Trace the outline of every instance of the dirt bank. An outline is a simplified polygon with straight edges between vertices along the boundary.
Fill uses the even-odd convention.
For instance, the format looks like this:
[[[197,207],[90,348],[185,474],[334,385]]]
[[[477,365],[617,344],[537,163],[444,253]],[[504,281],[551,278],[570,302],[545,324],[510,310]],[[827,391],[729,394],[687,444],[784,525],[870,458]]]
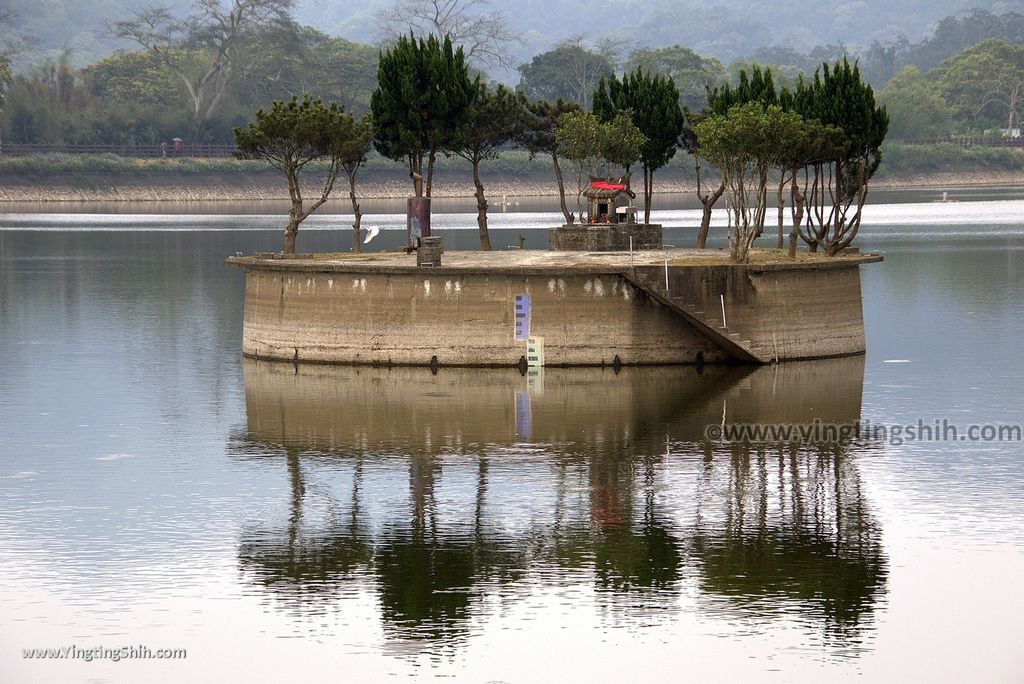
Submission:
[[[142,174],[78,172],[71,174],[0,174],[0,202],[163,201],[255,201],[288,199],[287,188],[277,173],[181,173],[167,172]],[[1024,176],[1018,173],[1002,171],[938,173],[880,178],[872,182],[872,188],[933,188],[993,185],[1016,185],[1024,183]],[[488,196],[492,198],[554,195],[558,192],[553,177],[537,176],[522,177],[496,176],[485,179]],[[410,195],[411,184],[398,173],[373,172],[362,175],[358,187],[359,197],[367,199],[399,199]],[[470,178],[449,174],[436,177],[433,192],[435,197],[473,197],[474,191]],[[693,178],[660,173],[656,178],[656,191],[661,192],[689,192],[695,189]],[[341,201],[347,196],[347,187],[337,186],[333,197]],[[320,190],[310,183],[305,189],[305,197],[315,197]],[[574,181],[567,177],[567,194],[572,197]]]

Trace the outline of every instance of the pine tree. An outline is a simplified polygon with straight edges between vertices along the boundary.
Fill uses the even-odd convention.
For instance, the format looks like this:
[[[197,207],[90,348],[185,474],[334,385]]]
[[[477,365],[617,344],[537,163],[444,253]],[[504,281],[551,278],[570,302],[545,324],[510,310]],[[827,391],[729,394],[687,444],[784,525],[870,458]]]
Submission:
[[[525,127],[525,115],[526,103],[525,96],[500,85],[492,91],[482,84],[469,111],[468,119],[464,129],[461,146],[453,150],[455,154],[471,162],[478,212],[478,224],[481,249],[487,251],[491,249],[487,221],[488,204],[485,195],[485,189],[479,173],[480,164],[483,160],[496,158],[498,147],[513,139],[521,138]]]
[[[527,103],[526,120],[526,127],[520,139],[533,156],[540,154],[547,154],[551,156],[559,193],[560,205],[566,224],[572,223],[573,215],[568,209],[565,198],[564,180],[560,162],[561,153],[559,149],[556,133],[562,118],[565,114],[580,111],[579,105],[573,102],[567,102],[560,98],[553,104],[544,100],[535,101]]]
[[[295,96],[288,102],[275,101],[270,110],[258,110],[255,122],[244,128],[233,129],[241,158],[260,159],[284,173],[287,179],[291,203],[288,222],[284,235],[283,252],[293,255],[300,223],[327,201],[339,172],[346,160],[351,158],[353,145],[360,137],[359,127],[354,118],[335,102],[327,106],[319,98],[313,99],[308,93],[300,102]],[[307,209],[301,192],[300,173],[308,163],[326,158],[329,163],[321,194]]]
[[[433,35],[419,39],[402,36],[391,48],[381,53],[378,71],[378,86],[371,97],[371,109],[376,128],[374,143],[377,150],[385,157],[407,163],[417,197],[430,196],[436,155],[440,151],[456,149],[460,144],[469,109],[479,87],[479,80],[470,78],[462,48],[454,49],[449,38],[440,41]],[[424,157],[428,163],[424,177]]]
[[[641,149],[640,161],[644,176],[644,187],[645,223],[649,223],[653,192],[653,176],[655,171],[665,165],[677,152],[685,121],[683,112],[679,105],[679,93],[671,77],[646,74],[639,68],[634,72],[625,75],[621,81],[615,75],[611,76],[607,82],[602,78],[594,95],[593,113],[604,122],[611,122],[619,113],[628,113],[629,118],[645,137],[646,141]]]

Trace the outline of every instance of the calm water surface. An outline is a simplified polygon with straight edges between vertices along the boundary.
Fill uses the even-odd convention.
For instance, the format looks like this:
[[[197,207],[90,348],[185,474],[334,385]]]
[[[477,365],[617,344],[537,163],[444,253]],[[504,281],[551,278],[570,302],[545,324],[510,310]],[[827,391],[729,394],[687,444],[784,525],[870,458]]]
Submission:
[[[1018,441],[907,441],[870,436],[781,447],[707,440],[705,426],[739,422],[855,424],[1024,424],[1024,203],[1019,192],[985,192],[940,205],[928,194],[883,195],[870,210],[861,245],[886,252],[886,262],[863,268],[867,356],[764,368],[548,369],[539,377],[522,377],[514,370],[355,369],[254,363],[239,357],[243,275],[220,264],[225,254],[278,248],[280,216],[256,214],[68,214],[21,207],[0,218],[0,682],[370,680],[413,676],[475,681],[795,680],[1022,681],[1024,670],[1024,444]],[[27,660],[22,648],[187,648],[184,661]],[[524,231],[537,247],[549,214],[526,204],[493,220],[502,247]],[[300,249],[348,249],[343,215],[324,215],[300,235]],[[665,241],[690,244],[695,210],[681,201],[657,217],[670,227]],[[453,208],[436,219],[450,245],[472,247],[473,218]],[[377,245],[398,244],[400,217],[380,213],[367,221],[385,227]]]

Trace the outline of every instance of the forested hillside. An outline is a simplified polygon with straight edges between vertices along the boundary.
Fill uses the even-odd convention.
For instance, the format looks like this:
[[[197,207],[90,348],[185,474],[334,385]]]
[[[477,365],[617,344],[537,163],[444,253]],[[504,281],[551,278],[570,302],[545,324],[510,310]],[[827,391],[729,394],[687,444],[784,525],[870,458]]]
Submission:
[[[0,143],[157,144],[178,137],[190,142],[232,143],[232,129],[250,121],[256,109],[305,92],[339,103],[358,115],[366,111],[376,82],[378,53],[384,36],[416,32],[450,33],[465,48],[470,64],[485,77],[513,84],[531,100],[566,100],[589,108],[600,79],[638,69],[671,77],[680,92],[680,104],[697,113],[705,106],[707,89],[737,80],[756,65],[769,66],[777,85],[794,87],[800,77],[811,78],[820,66],[847,57],[855,61],[891,114],[890,138],[901,139],[994,135],[1019,127],[1024,68],[1024,12],[1014,12],[1019,2],[979,3],[1002,13],[979,9],[942,16],[965,5],[953,0],[911,1],[882,12],[882,2],[821,3],[793,0],[765,4],[766,12],[742,11],[736,3],[638,2],[631,0],[612,6],[525,0],[514,8],[472,0],[379,0],[354,9],[351,3],[278,0],[233,0],[235,7],[246,7],[242,21],[233,23],[221,12],[228,0],[197,0],[157,12],[139,0],[5,0],[0,17]]]
[[[622,41],[627,51],[641,47],[657,48],[681,43],[702,54],[728,62],[754,53],[758,48],[783,45],[805,55],[817,47],[840,44],[865,49],[875,41],[894,44],[902,37],[913,44],[933,32],[943,18],[981,8],[999,14],[1024,11],[1024,0],[860,0],[823,2],[812,0],[777,0],[756,4],[721,0],[625,0],[615,3],[533,0],[523,0],[513,5],[494,4],[485,11],[503,14],[511,31],[523,40],[516,50],[519,63],[567,38],[581,36],[594,43],[604,38]],[[71,48],[74,65],[92,62],[125,45],[110,33],[109,25],[128,16],[133,11],[165,3],[180,17],[188,13],[191,3],[177,0],[162,3],[145,0],[4,0],[3,6],[15,11],[16,19],[0,31],[27,34],[39,49],[53,52]],[[340,0],[295,0],[295,19],[322,32],[362,43],[374,43],[379,35],[379,13],[394,5],[396,0],[367,0],[359,3]],[[989,37],[1000,28],[991,25],[982,30]]]

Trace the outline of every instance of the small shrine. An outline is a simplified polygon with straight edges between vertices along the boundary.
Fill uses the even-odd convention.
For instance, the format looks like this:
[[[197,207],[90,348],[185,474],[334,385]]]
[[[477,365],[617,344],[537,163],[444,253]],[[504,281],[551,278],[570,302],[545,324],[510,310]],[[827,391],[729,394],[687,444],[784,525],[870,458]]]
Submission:
[[[548,249],[555,251],[617,251],[655,249],[662,249],[662,225],[637,223],[637,210],[632,201],[636,197],[630,186],[630,173],[621,176],[601,178],[592,176],[582,194],[587,200],[587,211],[580,221],[549,229],[548,234]]]
[[[582,194],[588,199],[588,212],[587,223],[594,224],[605,224],[636,223],[636,209],[632,204],[636,194],[630,189],[630,173],[623,176],[602,178],[590,177],[589,185]]]

